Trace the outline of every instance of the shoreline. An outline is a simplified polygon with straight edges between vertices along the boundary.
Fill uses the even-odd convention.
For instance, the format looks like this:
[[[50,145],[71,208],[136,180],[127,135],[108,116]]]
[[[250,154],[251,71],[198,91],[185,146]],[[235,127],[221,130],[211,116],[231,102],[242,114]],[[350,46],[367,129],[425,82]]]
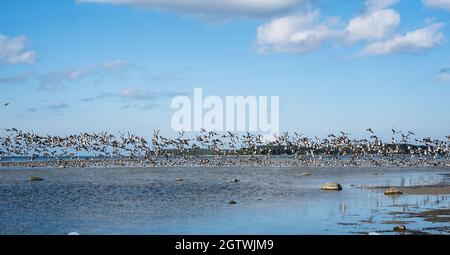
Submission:
[[[299,158],[283,157],[273,157],[269,158],[259,157],[248,157],[244,156],[238,157],[230,157],[226,156],[218,157],[209,157],[162,159],[160,158],[150,159],[128,159],[124,158],[116,159],[92,158],[88,159],[49,160],[29,161],[0,161],[0,168],[58,168],[62,169],[67,168],[105,168],[128,167],[144,168],[163,167],[267,167],[282,168],[301,167],[314,168],[327,167],[376,168],[390,167],[407,168],[415,167],[444,168],[450,167],[450,160],[446,159],[405,159],[398,157],[375,159],[370,161],[362,159],[354,159],[350,158],[344,159],[328,159],[308,157]]]

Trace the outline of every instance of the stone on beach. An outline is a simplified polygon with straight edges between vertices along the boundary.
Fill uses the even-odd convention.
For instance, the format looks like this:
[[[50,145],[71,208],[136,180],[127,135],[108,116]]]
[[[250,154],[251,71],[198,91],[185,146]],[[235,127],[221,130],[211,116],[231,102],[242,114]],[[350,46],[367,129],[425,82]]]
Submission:
[[[35,176],[31,176],[33,177],[30,177],[30,181],[43,181],[44,179],[45,178]]]
[[[404,193],[397,188],[393,187],[392,187],[390,188],[383,193],[386,195],[401,195]]]
[[[338,191],[342,190],[342,186],[338,183],[326,183],[320,187],[322,188],[320,189],[325,190],[329,190]]]
[[[397,225],[399,226],[395,226],[393,229],[394,231],[399,232],[405,232],[407,229],[405,225]]]

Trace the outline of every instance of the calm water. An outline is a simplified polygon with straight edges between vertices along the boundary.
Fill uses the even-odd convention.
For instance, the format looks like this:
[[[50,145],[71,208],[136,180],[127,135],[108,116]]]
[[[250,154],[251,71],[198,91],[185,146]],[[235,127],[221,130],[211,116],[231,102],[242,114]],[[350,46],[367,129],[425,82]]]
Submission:
[[[95,169],[0,169],[0,234],[66,234],[73,231],[83,234],[347,234],[390,231],[395,224],[384,221],[405,220],[390,212],[412,212],[430,209],[450,209],[449,195],[413,195],[394,197],[385,196],[380,190],[359,188],[363,186],[394,185],[410,186],[450,182],[446,174],[450,174],[450,168],[388,168],[310,168],[180,168],[159,168],[135,169],[131,168]],[[434,223],[411,217],[407,225],[409,229],[421,230],[425,228],[441,226],[448,227],[448,222]],[[320,185],[325,182],[340,182],[344,189],[340,192],[320,191]],[[46,179],[37,183],[29,181],[30,176],[40,176]],[[185,180],[181,182],[173,181],[179,176]],[[308,171],[312,176],[303,176],[303,171]],[[229,200],[237,201],[235,205],[228,205]],[[240,179],[239,183],[232,183],[231,179]],[[373,175],[380,171],[384,175]]]

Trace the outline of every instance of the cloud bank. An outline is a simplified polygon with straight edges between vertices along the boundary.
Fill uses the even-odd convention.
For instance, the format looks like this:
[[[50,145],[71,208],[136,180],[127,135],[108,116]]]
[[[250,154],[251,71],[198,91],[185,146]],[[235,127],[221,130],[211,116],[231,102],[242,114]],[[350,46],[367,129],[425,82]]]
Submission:
[[[426,6],[443,9],[449,11],[450,11],[450,0],[423,0],[423,2]]]
[[[94,3],[103,4],[124,5],[128,5],[140,8],[144,8],[163,11],[169,11],[186,14],[190,14],[214,18],[252,17],[257,18],[261,18],[270,17],[296,8],[308,2],[307,0],[75,0],[79,3]]]
[[[169,0],[75,0],[79,3],[90,3],[120,5],[126,5],[146,9],[167,11],[185,14],[191,14],[215,18],[233,18],[238,17],[271,18],[258,27],[256,33],[255,47],[258,53],[278,52],[283,53],[298,53],[303,54],[314,50],[326,43],[341,44],[345,45],[365,43],[366,45],[356,55],[360,56],[393,54],[402,53],[410,53],[414,54],[434,48],[442,43],[443,35],[439,30],[443,27],[443,23],[437,23],[412,31],[401,33],[397,31],[401,21],[400,14],[392,8],[401,0],[366,0],[362,12],[345,22],[341,21],[341,17],[322,17],[319,9],[306,11],[313,1],[306,0]],[[424,5],[450,10],[450,0],[422,0]]]
[[[326,42],[346,45],[360,43],[367,43],[360,52],[355,55],[360,56],[398,54],[415,54],[432,49],[442,44],[444,36],[441,30],[445,24],[441,23],[432,23],[425,27],[402,34],[397,32],[401,19],[400,14],[392,8],[399,0],[367,0],[365,10],[360,14],[352,18],[346,23],[342,22],[340,17],[321,17],[319,10],[309,12],[290,15],[273,19],[257,28],[256,43],[257,51],[261,53],[276,52],[307,53],[319,47]]]

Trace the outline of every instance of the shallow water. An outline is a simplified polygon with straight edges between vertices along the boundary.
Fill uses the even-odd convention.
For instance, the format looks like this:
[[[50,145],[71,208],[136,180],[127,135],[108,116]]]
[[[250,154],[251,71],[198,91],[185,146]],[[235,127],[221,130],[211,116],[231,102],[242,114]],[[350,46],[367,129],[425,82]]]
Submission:
[[[398,212],[414,212],[435,209],[450,209],[449,195],[406,195],[394,197],[386,196],[379,190],[366,188],[376,186],[405,186],[449,183],[450,168],[274,168],[252,167],[210,168],[176,168],[43,169],[0,169],[0,234],[66,234],[73,231],[83,234],[348,234],[378,232],[391,235],[394,223],[388,221],[406,221],[408,229],[421,231],[425,229],[450,226],[449,222],[432,223],[416,217],[405,218]],[[337,182],[343,185],[343,191],[337,192],[320,191],[320,185],[326,182]],[[32,176],[44,177],[44,181],[32,182],[28,180]],[[445,233],[434,229],[426,232],[440,234]],[[174,181],[178,177],[183,177],[183,182]],[[240,179],[239,183],[232,183],[231,179]],[[306,170],[312,176],[302,176]],[[235,206],[227,203],[232,200],[236,201]],[[374,176],[374,171],[382,174]]]

